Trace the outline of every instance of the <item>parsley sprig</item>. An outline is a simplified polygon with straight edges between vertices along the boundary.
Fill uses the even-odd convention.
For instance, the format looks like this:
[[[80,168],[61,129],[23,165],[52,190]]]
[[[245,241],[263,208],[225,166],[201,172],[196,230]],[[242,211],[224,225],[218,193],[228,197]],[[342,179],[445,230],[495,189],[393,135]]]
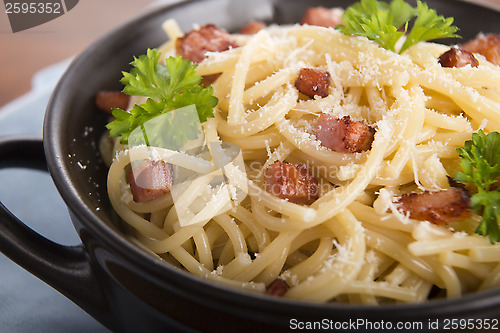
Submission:
[[[500,133],[496,132],[491,132],[487,134],[481,130],[473,134],[471,140],[466,141],[463,148],[458,148],[457,151],[461,159],[460,165],[462,170],[455,175],[456,180],[462,182],[471,183],[475,185],[477,189],[477,193],[473,194],[471,198],[471,206],[473,210],[482,213],[482,218],[476,230],[478,234],[489,237],[490,242],[494,243],[500,241],[500,231],[499,227],[500,219],[500,193],[496,178],[500,177]]]
[[[162,53],[155,49],[148,49],[146,54],[134,59],[130,64],[134,67],[128,72],[124,72],[121,81],[125,86],[123,92],[129,95],[148,97],[147,101],[140,105],[135,105],[129,112],[119,109],[113,109],[112,113],[115,119],[107,125],[112,137],[121,137],[121,143],[126,144],[132,131],[146,122],[158,116],[179,108],[195,104],[200,122],[205,122],[209,117],[213,117],[213,109],[219,101],[213,95],[213,90],[211,86],[205,88],[200,84],[202,79],[195,71],[197,65],[188,60],[184,60],[181,56],[167,58],[164,64],[158,63]],[[175,133],[180,144],[187,140],[186,133]]]
[[[362,0],[347,8],[342,17],[344,24],[336,27],[343,33],[349,35],[363,36],[376,42],[386,49],[396,52],[396,44],[407,32],[408,34],[406,39],[399,51],[399,54],[411,46],[421,41],[427,41],[440,38],[446,38],[461,37],[454,33],[458,31],[457,27],[452,25],[454,20],[452,17],[448,18],[438,15],[434,9],[430,9],[427,4],[417,1],[417,8],[414,8],[403,0],[394,0],[389,4],[385,2],[374,0]],[[408,31],[410,19],[416,17],[411,29]]]

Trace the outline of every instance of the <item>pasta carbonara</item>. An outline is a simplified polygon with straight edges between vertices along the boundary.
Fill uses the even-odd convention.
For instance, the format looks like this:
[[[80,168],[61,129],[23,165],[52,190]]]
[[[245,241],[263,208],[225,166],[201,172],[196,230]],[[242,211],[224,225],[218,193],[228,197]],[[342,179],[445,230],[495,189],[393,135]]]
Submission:
[[[228,203],[214,191],[213,178],[202,177],[185,188],[182,197],[186,204],[199,207],[197,223],[181,225],[171,192],[143,201],[135,201],[127,174],[135,161],[142,161],[150,157],[143,146],[129,147],[116,143],[105,153],[110,163],[108,189],[112,205],[126,225],[131,238],[167,262],[199,276],[235,287],[263,293],[275,287],[283,297],[321,302],[343,302],[372,305],[394,302],[423,302],[432,297],[452,297],[500,286],[500,246],[473,232],[480,218],[475,212],[447,223],[434,223],[428,219],[416,219],[403,209],[401,198],[412,193],[434,193],[453,188],[449,181],[459,169],[457,150],[477,130],[500,131],[500,68],[476,53],[479,65],[456,68],[445,68],[436,60],[450,47],[422,41],[400,54],[386,50],[365,38],[346,36],[334,29],[308,25],[272,26],[261,29],[253,35],[231,34],[238,45],[223,52],[209,52],[196,69],[199,76],[217,78],[212,84],[218,102],[214,117],[201,124],[204,145],[230,143],[240,148],[243,166],[238,171],[246,188],[244,197],[227,209],[221,209]],[[311,69],[327,78],[326,94],[306,94],[297,87],[301,69]],[[214,166],[186,154],[172,159],[168,150],[158,148],[155,160],[211,172]],[[166,21],[164,28],[170,40],[160,48],[163,57],[176,54],[176,41],[184,35],[174,21]],[[327,145],[328,131],[341,132],[353,142],[336,150],[337,141]],[[282,184],[295,181],[286,194]],[[160,172],[177,176],[163,166]],[[278,185],[277,193],[269,185]],[[210,197],[199,195],[206,190]],[[133,97],[131,105],[141,99]],[[340,129],[327,129],[332,124]]]

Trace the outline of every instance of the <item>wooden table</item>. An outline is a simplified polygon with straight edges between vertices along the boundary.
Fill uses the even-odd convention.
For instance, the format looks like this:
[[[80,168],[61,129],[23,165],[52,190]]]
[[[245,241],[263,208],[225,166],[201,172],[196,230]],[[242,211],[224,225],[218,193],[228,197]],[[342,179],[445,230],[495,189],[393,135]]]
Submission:
[[[75,8],[59,18],[37,27],[17,33],[12,33],[4,7],[0,4],[0,94],[0,107],[6,103],[30,90],[31,79],[34,73],[47,66],[77,54],[86,48],[90,43],[116,26],[145,10],[147,6],[152,4],[155,0],[81,0]],[[474,2],[491,4],[500,8],[500,0],[468,0]]]
[[[16,33],[12,33],[3,3],[0,6],[0,107],[11,100],[29,91],[31,87],[31,78],[36,72],[45,67],[73,56],[81,52],[92,42],[113,28],[144,11],[155,0],[80,0],[76,7],[62,16],[37,27]]]

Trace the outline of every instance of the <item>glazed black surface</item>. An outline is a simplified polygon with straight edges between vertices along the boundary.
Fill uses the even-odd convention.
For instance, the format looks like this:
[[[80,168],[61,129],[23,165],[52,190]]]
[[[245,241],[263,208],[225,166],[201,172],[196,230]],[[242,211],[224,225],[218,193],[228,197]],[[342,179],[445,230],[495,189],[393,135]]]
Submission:
[[[376,320],[427,320],[437,318],[500,317],[500,290],[470,295],[455,300],[430,302],[426,304],[368,307],[333,304],[316,304],[256,295],[214,284],[167,265],[129,241],[116,226],[116,221],[106,193],[106,180],[107,170],[98,153],[97,144],[107,122],[107,116],[97,111],[94,105],[95,94],[99,91],[121,89],[120,79],[122,70],[127,70],[133,57],[145,53],[147,48],[160,45],[166,38],[160,26],[166,18],[175,18],[185,32],[195,24],[214,23],[232,32],[254,19],[280,23],[294,23],[299,21],[307,7],[322,5],[329,7],[349,5],[353,1],[300,1],[296,0],[250,1],[211,0],[207,1],[192,1],[155,11],[119,28],[98,41],[76,59],[61,80],[48,107],[44,128],[44,145],[51,174],[59,191],[69,208],[70,213],[91,261],[92,273],[100,284],[108,304],[97,309],[91,301],[80,305],[114,330],[153,330],[182,323],[182,329],[192,328],[205,331],[256,331],[260,329],[287,330],[289,319],[320,320],[327,318],[333,321],[362,318]],[[472,38],[479,32],[500,32],[500,13],[466,3],[446,0],[428,0],[429,6],[437,9],[438,13],[447,16],[454,16],[464,40]]]

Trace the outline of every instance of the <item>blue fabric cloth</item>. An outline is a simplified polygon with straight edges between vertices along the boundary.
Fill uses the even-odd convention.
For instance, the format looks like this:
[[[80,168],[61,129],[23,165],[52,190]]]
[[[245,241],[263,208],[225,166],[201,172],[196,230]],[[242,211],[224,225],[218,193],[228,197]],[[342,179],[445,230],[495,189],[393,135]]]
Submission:
[[[0,332],[8,333],[13,332],[70,332],[74,333],[95,332],[109,332],[105,328],[73,303],[49,286],[23,269],[0,253]],[[48,173],[19,169],[2,169],[0,173],[0,201],[13,213],[33,229],[55,242],[66,245],[75,245],[81,243],[74,229],[63,201],[60,197]],[[70,61],[66,61],[43,70],[33,78],[32,91],[0,109],[0,135],[31,135],[41,137],[44,111],[54,86]]]

